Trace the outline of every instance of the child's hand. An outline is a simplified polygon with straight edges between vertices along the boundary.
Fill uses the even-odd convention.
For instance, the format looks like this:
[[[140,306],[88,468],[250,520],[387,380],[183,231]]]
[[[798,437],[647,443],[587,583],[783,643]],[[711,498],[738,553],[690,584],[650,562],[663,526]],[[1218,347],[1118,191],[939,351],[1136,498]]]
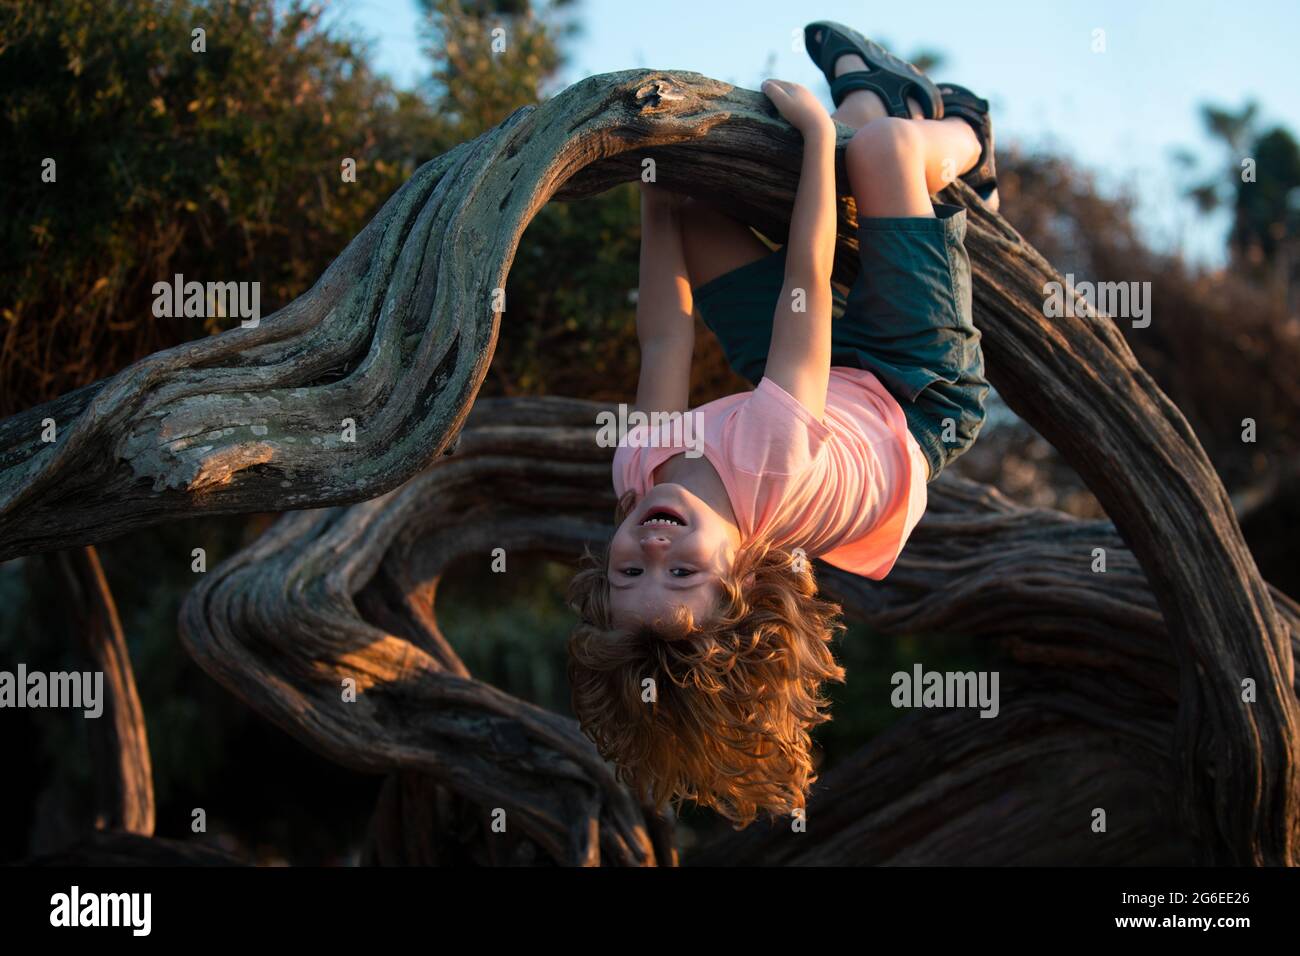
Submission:
[[[796,83],[768,78],[762,85],[762,91],[773,103],[782,117],[806,136],[815,132],[834,132],[834,122],[820,101],[806,88]]]

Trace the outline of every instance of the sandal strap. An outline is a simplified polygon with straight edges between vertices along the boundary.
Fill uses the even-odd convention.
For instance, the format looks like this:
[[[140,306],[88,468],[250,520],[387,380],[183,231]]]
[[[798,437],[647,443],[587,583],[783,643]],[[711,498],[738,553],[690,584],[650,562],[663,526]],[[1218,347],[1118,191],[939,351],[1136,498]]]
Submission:
[[[857,44],[847,37],[825,24],[821,24],[817,27],[822,31],[823,35],[816,58],[817,65],[826,78],[833,82],[834,76],[834,65],[841,55],[848,54],[860,54]]]
[[[865,90],[876,93],[883,101],[890,116],[910,119],[911,113],[907,105],[908,94],[917,88],[917,84],[892,73],[882,70],[856,71],[843,74],[831,83],[832,100],[838,108],[849,93],[858,90]]]
[[[981,147],[981,153],[974,167],[961,178],[985,200],[997,187],[993,150],[993,139],[988,102],[964,87],[946,82],[939,87],[944,102],[945,116],[957,116],[971,126]]]

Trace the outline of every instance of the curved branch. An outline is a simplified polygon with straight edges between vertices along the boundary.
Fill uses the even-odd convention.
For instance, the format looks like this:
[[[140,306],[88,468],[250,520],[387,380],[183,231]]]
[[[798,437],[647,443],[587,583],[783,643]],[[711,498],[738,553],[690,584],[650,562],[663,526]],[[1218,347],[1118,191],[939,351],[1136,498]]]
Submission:
[[[70,631],[83,646],[94,670],[104,673],[103,715],[89,724],[88,732],[94,776],[96,827],[102,830],[127,832],[146,837],[154,835],[155,811],[152,771],[146,724],[120,619],[96,550],[93,546],[57,554],[49,563],[62,577],[67,596],[63,609]]]
[[[111,378],[0,423],[0,558],[100,541],[141,525],[193,514],[289,510],[370,499],[401,484],[432,461],[459,430],[493,353],[506,277],[521,235],[537,211],[581,168],[627,150],[706,138],[712,131],[776,146],[787,159],[796,155],[797,136],[765,106],[765,97],[696,75],[630,71],[583,80],[540,108],[519,110],[498,127],[424,165],[389,201],[308,292],[252,329],[238,329],[151,355]],[[355,424],[355,441],[344,440],[347,420]],[[57,441],[46,442],[51,422]]]

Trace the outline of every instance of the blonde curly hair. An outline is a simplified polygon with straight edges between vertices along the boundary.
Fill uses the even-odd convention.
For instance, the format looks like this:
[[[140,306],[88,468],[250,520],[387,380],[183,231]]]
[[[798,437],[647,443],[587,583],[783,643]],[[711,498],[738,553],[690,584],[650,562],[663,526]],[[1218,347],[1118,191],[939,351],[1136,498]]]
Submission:
[[[815,777],[808,729],[830,719],[821,684],[844,679],[844,670],[834,660],[829,643],[841,628],[839,606],[819,598],[810,564],[802,555],[762,544],[745,547],[726,581],[719,611],[700,625],[688,616],[631,630],[614,626],[610,606],[606,555],[588,553],[569,587],[569,603],[581,620],[569,639],[569,672],[574,710],[584,732],[616,767],[619,779],[650,800],[658,811],[687,799],[716,810],[740,828],[750,824],[762,809],[774,818],[802,808]],[[616,528],[628,511],[625,498],[616,515]]]

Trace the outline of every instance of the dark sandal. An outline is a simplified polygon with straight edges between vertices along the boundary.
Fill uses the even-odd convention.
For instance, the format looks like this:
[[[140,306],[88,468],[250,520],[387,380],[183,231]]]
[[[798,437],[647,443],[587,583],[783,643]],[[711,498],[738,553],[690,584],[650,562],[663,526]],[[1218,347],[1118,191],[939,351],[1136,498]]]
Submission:
[[[818,21],[807,25],[804,30],[806,50],[830,83],[833,103],[838,107],[850,92],[861,89],[879,94],[891,116],[909,118],[911,114],[907,104],[909,94],[920,104],[926,118],[939,119],[943,117],[943,101],[938,89],[919,69],[848,27],[829,21]],[[849,72],[837,78],[834,71],[836,61],[845,53],[855,53],[866,62],[869,70]],[[819,31],[822,37],[814,38]]]
[[[980,157],[974,167],[960,178],[996,211],[997,206],[996,193],[997,189],[994,134],[987,100],[978,97],[967,88],[951,83],[939,84],[945,116],[951,117],[956,116],[966,121],[974,131],[981,147]]]

